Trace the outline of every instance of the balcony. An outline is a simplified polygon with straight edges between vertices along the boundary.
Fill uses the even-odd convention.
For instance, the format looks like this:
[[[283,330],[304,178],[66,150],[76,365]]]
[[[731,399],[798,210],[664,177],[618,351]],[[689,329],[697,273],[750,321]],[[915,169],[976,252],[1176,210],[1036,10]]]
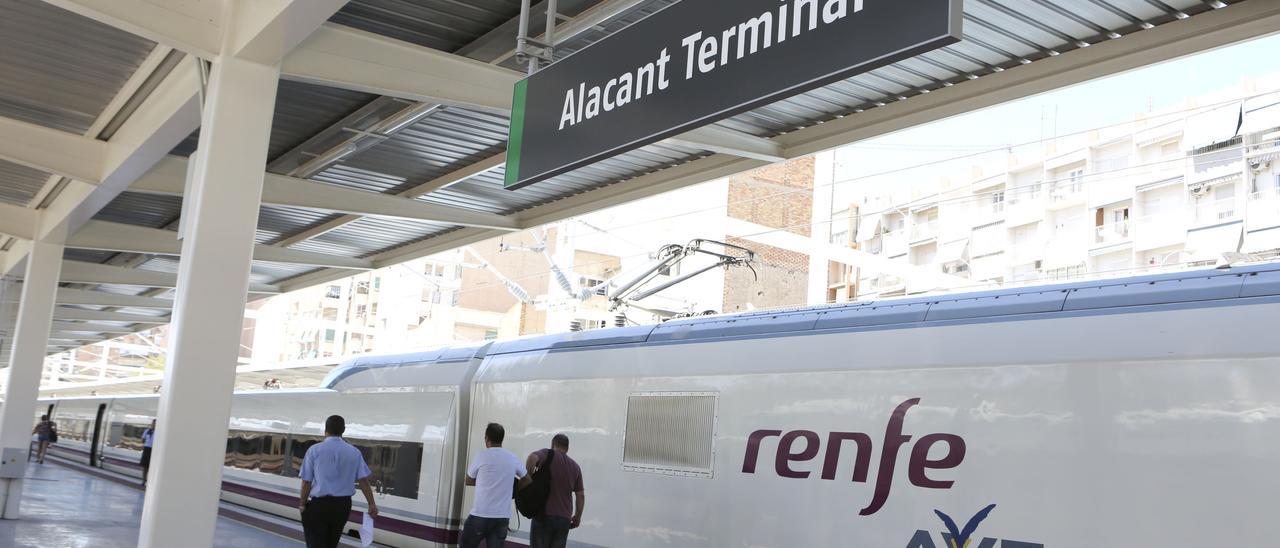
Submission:
[[[906,253],[908,246],[908,231],[899,229],[891,232],[886,232],[881,237],[883,244],[883,253],[891,257]]]
[[[1130,226],[1130,221],[1124,221],[1122,222],[1107,224],[1095,227],[1095,247],[1099,247],[1119,244],[1131,241]]]
[[[913,245],[918,243],[922,243],[926,241],[937,237],[939,226],[939,222],[935,220],[923,223],[913,223],[910,233],[910,241]]]
[[[1078,179],[1073,181],[1061,181],[1051,184],[1049,192],[1049,208],[1055,209],[1078,204],[1084,202],[1085,196],[1083,180]]]
[[[1280,189],[1256,192],[1250,195],[1247,207],[1246,222],[1249,230],[1255,230],[1277,226],[1280,226]]]
[[[1235,220],[1239,217],[1239,211],[1235,198],[1217,200],[1205,200],[1191,206],[1191,213],[1194,224],[1201,226],[1223,223]]]

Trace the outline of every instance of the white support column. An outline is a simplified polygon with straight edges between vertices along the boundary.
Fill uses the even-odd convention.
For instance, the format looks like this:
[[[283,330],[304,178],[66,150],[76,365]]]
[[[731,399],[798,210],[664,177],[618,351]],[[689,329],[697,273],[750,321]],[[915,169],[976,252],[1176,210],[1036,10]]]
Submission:
[[[55,233],[53,239],[33,242],[27,260],[19,308],[10,355],[9,379],[5,391],[5,402],[0,414],[0,452],[20,451],[24,463],[30,445],[39,388],[42,375],[63,255],[62,234]],[[3,501],[3,519],[18,519],[19,515],[23,481],[20,474],[18,478],[0,478],[0,497]]]
[[[138,547],[210,547],[213,541],[231,399],[258,214],[279,70],[279,66],[266,66],[223,55],[214,65],[203,111],[197,163],[188,207],[169,345],[170,364],[165,370],[159,407],[156,442],[142,518]]]

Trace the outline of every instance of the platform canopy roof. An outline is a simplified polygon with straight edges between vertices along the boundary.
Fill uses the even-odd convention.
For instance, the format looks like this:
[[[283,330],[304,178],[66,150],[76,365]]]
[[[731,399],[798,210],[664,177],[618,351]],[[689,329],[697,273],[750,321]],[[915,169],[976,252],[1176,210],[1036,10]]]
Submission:
[[[516,191],[503,190],[503,165],[513,84],[523,76],[514,58],[519,0],[324,0],[338,7],[331,17],[283,57],[251,278],[250,299],[310,286],[497,236],[1080,82],[1264,35],[1280,29],[1280,2],[1265,0],[964,0],[962,42],[796,96]],[[66,219],[69,232],[50,353],[166,323],[178,262],[185,167],[198,135],[200,80],[196,57],[212,59],[219,46],[219,3],[172,0],[0,0],[0,273],[18,275],[31,241]],[[667,6],[674,0],[559,0],[556,55],[567,56]],[[543,6],[535,3],[532,32],[540,35]]]

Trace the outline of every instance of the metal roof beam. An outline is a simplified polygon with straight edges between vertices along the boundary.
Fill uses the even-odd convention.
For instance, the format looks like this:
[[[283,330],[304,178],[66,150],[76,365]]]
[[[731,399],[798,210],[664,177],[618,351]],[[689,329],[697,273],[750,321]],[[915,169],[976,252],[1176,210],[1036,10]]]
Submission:
[[[222,39],[223,27],[223,2],[208,2],[173,0],[43,0],[48,3],[105,24],[206,59],[217,59]]]
[[[351,214],[410,219],[456,225],[512,230],[519,229],[514,219],[501,215],[418,201],[411,198],[422,194],[412,189],[398,195],[392,195],[356,190],[335,185],[270,173],[266,173],[264,180],[262,203]],[[171,155],[129,187],[132,191],[180,196],[183,191],[187,160]]]
[[[786,156],[781,145],[771,139],[760,137],[712,124],[701,127],[667,139],[668,142],[705,150],[774,163],[786,160]]]
[[[108,334],[129,334],[135,332],[127,327],[86,322],[53,321],[51,325],[52,332],[60,335],[69,334],[99,333]]]
[[[58,288],[56,299],[57,304],[90,305],[98,306],[121,307],[165,309],[171,309],[173,305],[172,299],[162,299],[153,297],[126,295],[88,290],[68,288]]]
[[[88,223],[67,241],[66,246],[72,248],[133,253],[181,256],[181,245],[176,232],[139,226],[95,220]],[[284,249],[263,245],[254,245],[254,260],[334,268],[367,270],[372,268],[372,262],[365,260],[304,251]]]
[[[37,231],[40,214],[34,210],[0,202],[0,232],[8,235],[27,240],[33,240]]]
[[[482,108],[490,111],[510,112],[514,84],[524,76],[520,73],[467,58],[335,24],[329,23],[323,25],[283,59],[281,78],[340,88],[421,101]]]
[[[112,136],[109,142],[111,146],[106,157],[96,186],[72,181],[45,210],[40,236],[65,223],[72,234],[87,222],[130,184],[149,169],[199,126],[198,77],[194,60],[188,57],[173,68]]]
[[[94,184],[100,182],[109,144],[98,140],[5,117],[0,117],[0,158],[35,169]]]
[[[134,314],[84,309],[55,306],[53,316],[54,320],[77,320],[123,322],[139,324],[167,324],[170,320],[168,316],[150,316]]]
[[[279,0],[272,2],[254,0],[240,3],[234,17],[233,26],[236,36],[232,47],[235,57],[266,65],[275,65],[342,7],[349,0]]]
[[[79,261],[64,260],[60,281],[70,283],[111,284],[128,285],[171,289],[176,287],[177,274],[119,267]],[[281,292],[278,287],[270,284],[250,283],[249,293],[274,294]]]

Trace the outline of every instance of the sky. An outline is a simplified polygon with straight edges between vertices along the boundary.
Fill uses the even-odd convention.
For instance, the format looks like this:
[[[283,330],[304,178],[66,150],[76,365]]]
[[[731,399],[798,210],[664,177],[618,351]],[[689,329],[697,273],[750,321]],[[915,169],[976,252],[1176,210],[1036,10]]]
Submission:
[[[864,176],[953,157],[1051,138],[1056,134],[1063,135],[1131,120],[1139,113],[1175,110],[1183,107],[1186,100],[1240,84],[1243,80],[1280,73],[1280,34],[1173,60],[1004,104],[843,147],[837,153],[837,181]],[[932,176],[955,165],[913,172],[914,176]]]

